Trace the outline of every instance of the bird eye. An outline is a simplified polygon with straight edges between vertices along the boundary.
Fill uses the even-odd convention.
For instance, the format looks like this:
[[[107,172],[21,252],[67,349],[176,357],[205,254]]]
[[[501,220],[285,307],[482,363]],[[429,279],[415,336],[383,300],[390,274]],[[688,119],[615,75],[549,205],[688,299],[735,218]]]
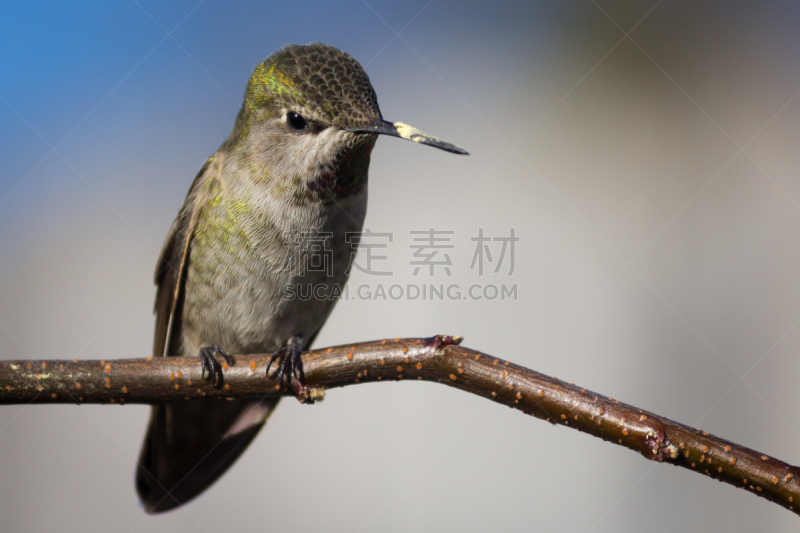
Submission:
[[[292,129],[299,132],[305,130],[307,126],[307,122],[302,116],[295,112],[291,111],[287,113],[287,121]]]

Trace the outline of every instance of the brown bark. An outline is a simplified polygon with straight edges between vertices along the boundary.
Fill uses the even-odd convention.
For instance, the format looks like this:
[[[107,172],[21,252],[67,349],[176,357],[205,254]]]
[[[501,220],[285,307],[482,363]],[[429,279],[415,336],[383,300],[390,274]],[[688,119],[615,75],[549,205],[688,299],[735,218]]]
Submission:
[[[800,469],[755,451],[574,385],[552,378],[492,356],[459,346],[460,337],[439,336],[425,339],[393,339],[312,350],[302,354],[306,378],[303,386],[293,383],[302,402],[321,398],[325,389],[365,382],[414,379],[441,383],[470,392],[553,423],[568,426],[638,452],[648,459],[680,466],[754,493],[795,512],[794,499],[800,498]],[[0,361],[0,404],[51,403],[130,403],[149,404],[172,401],[189,401],[199,398],[258,398],[271,394],[296,394],[265,374],[270,355],[235,356],[235,365],[225,369],[222,387],[216,388],[201,378],[201,367],[197,357],[178,357],[92,361],[86,360]]]

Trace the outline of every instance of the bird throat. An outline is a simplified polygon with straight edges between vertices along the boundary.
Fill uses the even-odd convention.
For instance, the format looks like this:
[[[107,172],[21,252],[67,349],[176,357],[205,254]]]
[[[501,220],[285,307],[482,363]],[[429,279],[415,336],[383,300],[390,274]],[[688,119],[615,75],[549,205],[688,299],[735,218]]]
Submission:
[[[361,193],[367,182],[369,162],[374,142],[367,142],[358,144],[346,152],[335,164],[332,169],[321,172],[307,181],[302,200],[320,201],[324,203],[333,203]]]

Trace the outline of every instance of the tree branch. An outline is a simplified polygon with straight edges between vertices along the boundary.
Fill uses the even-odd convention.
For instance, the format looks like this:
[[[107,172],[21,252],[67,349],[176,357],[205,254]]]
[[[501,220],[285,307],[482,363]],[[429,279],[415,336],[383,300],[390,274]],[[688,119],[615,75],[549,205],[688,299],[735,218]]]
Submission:
[[[459,346],[460,337],[438,336],[432,338],[384,340],[308,351],[303,356],[306,380],[303,387],[295,384],[301,402],[321,399],[325,389],[363,382],[416,379],[441,383],[478,395],[553,423],[568,426],[638,452],[648,459],[680,466],[754,493],[795,512],[794,499],[800,498],[800,468],[654,414],[483,353]],[[201,378],[201,365],[196,357],[177,357],[94,361],[88,360],[0,361],[0,404],[55,403],[132,403],[149,404],[205,398],[261,398],[270,394],[285,395],[294,393],[265,375],[270,354],[238,356],[234,365],[225,369],[223,386],[217,389]]]

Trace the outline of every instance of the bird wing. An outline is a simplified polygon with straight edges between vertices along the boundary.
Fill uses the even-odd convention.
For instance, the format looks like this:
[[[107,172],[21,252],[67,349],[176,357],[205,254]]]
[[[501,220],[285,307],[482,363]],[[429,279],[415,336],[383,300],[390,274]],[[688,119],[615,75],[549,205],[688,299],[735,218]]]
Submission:
[[[136,478],[137,492],[147,511],[152,513],[170,510],[195,497],[213,483],[239,456],[254,438],[278,403],[279,398],[265,398],[261,400],[238,400],[223,402],[212,400],[198,400],[185,403],[167,403],[153,406],[149,425],[140,456]],[[192,237],[196,228],[199,213],[210,198],[204,198],[198,187],[209,168],[210,159],[199,172],[190,189],[188,197],[195,196],[194,201],[186,201],[177,216],[167,236],[155,272],[157,291],[155,308],[156,320],[153,356],[177,355],[181,353],[181,319],[187,270],[191,252]]]

